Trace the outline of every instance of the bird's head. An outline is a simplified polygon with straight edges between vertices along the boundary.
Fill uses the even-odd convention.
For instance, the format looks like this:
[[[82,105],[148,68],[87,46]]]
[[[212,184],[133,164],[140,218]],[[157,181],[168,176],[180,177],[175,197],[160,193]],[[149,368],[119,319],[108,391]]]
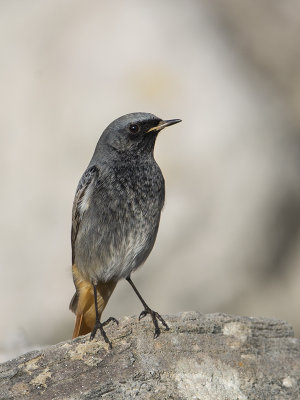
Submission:
[[[113,121],[104,131],[99,140],[97,147],[100,152],[109,150],[111,152],[115,152],[119,154],[135,154],[138,156],[142,154],[153,153],[155,141],[159,132],[166,127],[182,121],[179,119],[163,120],[150,113],[137,112],[125,115]]]

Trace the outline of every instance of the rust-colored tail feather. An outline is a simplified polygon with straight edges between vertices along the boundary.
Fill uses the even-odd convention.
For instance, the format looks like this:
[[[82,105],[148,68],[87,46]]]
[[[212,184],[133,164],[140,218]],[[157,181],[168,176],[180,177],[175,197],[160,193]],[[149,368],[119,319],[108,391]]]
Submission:
[[[74,338],[91,332],[96,322],[95,313],[93,286],[90,282],[84,280],[75,263],[72,268],[74,283],[76,288],[76,292],[71,301],[70,308],[76,315],[76,320],[72,338]],[[97,286],[97,304],[100,318],[103,311],[116,285],[117,281],[111,281],[107,282],[99,282]]]

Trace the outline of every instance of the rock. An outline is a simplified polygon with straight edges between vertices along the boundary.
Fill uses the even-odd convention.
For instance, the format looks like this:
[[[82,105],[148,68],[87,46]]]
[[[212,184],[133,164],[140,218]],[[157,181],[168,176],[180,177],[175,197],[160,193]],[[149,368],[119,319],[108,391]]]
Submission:
[[[113,326],[107,327],[107,332],[113,344],[113,350],[109,349],[100,336],[91,342],[88,335],[52,346],[40,351],[34,351],[0,365],[0,400],[19,399],[69,400],[124,399],[186,399],[191,400],[195,399],[240,400],[246,399],[267,400],[300,399],[300,340],[293,337],[293,328],[285,322],[271,319],[242,317],[223,314],[211,314],[205,315],[195,312],[187,312],[166,317],[171,331],[163,331],[157,339],[153,340],[153,327],[150,321],[145,319],[139,323],[136,317],[127,317],[121,320],[119,327]]]

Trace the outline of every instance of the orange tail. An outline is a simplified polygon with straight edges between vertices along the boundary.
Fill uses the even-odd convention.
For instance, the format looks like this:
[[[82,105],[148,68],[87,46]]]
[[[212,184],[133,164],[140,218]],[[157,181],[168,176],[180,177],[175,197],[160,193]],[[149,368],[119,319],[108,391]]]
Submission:
[[[74,283],[76,288],[76,292],[73,297],[70,304],[70,308],[76,315],[76,320],[74,329],[72,339],[91,332],[94,327],[96,321],[95,312],[93,285],[89,282],[83,279],[75,264],[72,267]],[[97,286],[97,304],[100,317],[116,285],[117,281],[110,281],[108,282],[99,282]]]

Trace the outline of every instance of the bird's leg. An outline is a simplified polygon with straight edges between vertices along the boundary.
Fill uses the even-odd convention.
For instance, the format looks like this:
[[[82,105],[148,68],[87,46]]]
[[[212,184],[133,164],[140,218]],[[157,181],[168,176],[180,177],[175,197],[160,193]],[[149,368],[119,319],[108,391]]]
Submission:
[[[160,329],[158,323],[158,319],[162,324],[166,330],[170,330],[167,324],[161,316],[161,315],[151,309],[150,308],[146,303],[139,292],[129,276],[126,279],[130,284],[135,292],[142,303],[144,307],[144,309],[141,313],[139,317],[139,320],[146,316],[147,314],[151,315],[154,326],[155,327],[154,338],[157,338],[160,334]]]
[[[108,338],[103,328],[105,326],[110,322],[114,322],[118,324],[118,322],[115,318],[111,317],[103,323],[100,322],[100,318],[98,309],[97,300],[97,285],[93,284],[94,294],[95,309],[96,317],[96,321],[93,329],[90,336],[90,341],[94,338],[97,331],[98,330],[99,330],[106,343],[108,343],[110,348],[112,348],[112,344],[110,340]]]

